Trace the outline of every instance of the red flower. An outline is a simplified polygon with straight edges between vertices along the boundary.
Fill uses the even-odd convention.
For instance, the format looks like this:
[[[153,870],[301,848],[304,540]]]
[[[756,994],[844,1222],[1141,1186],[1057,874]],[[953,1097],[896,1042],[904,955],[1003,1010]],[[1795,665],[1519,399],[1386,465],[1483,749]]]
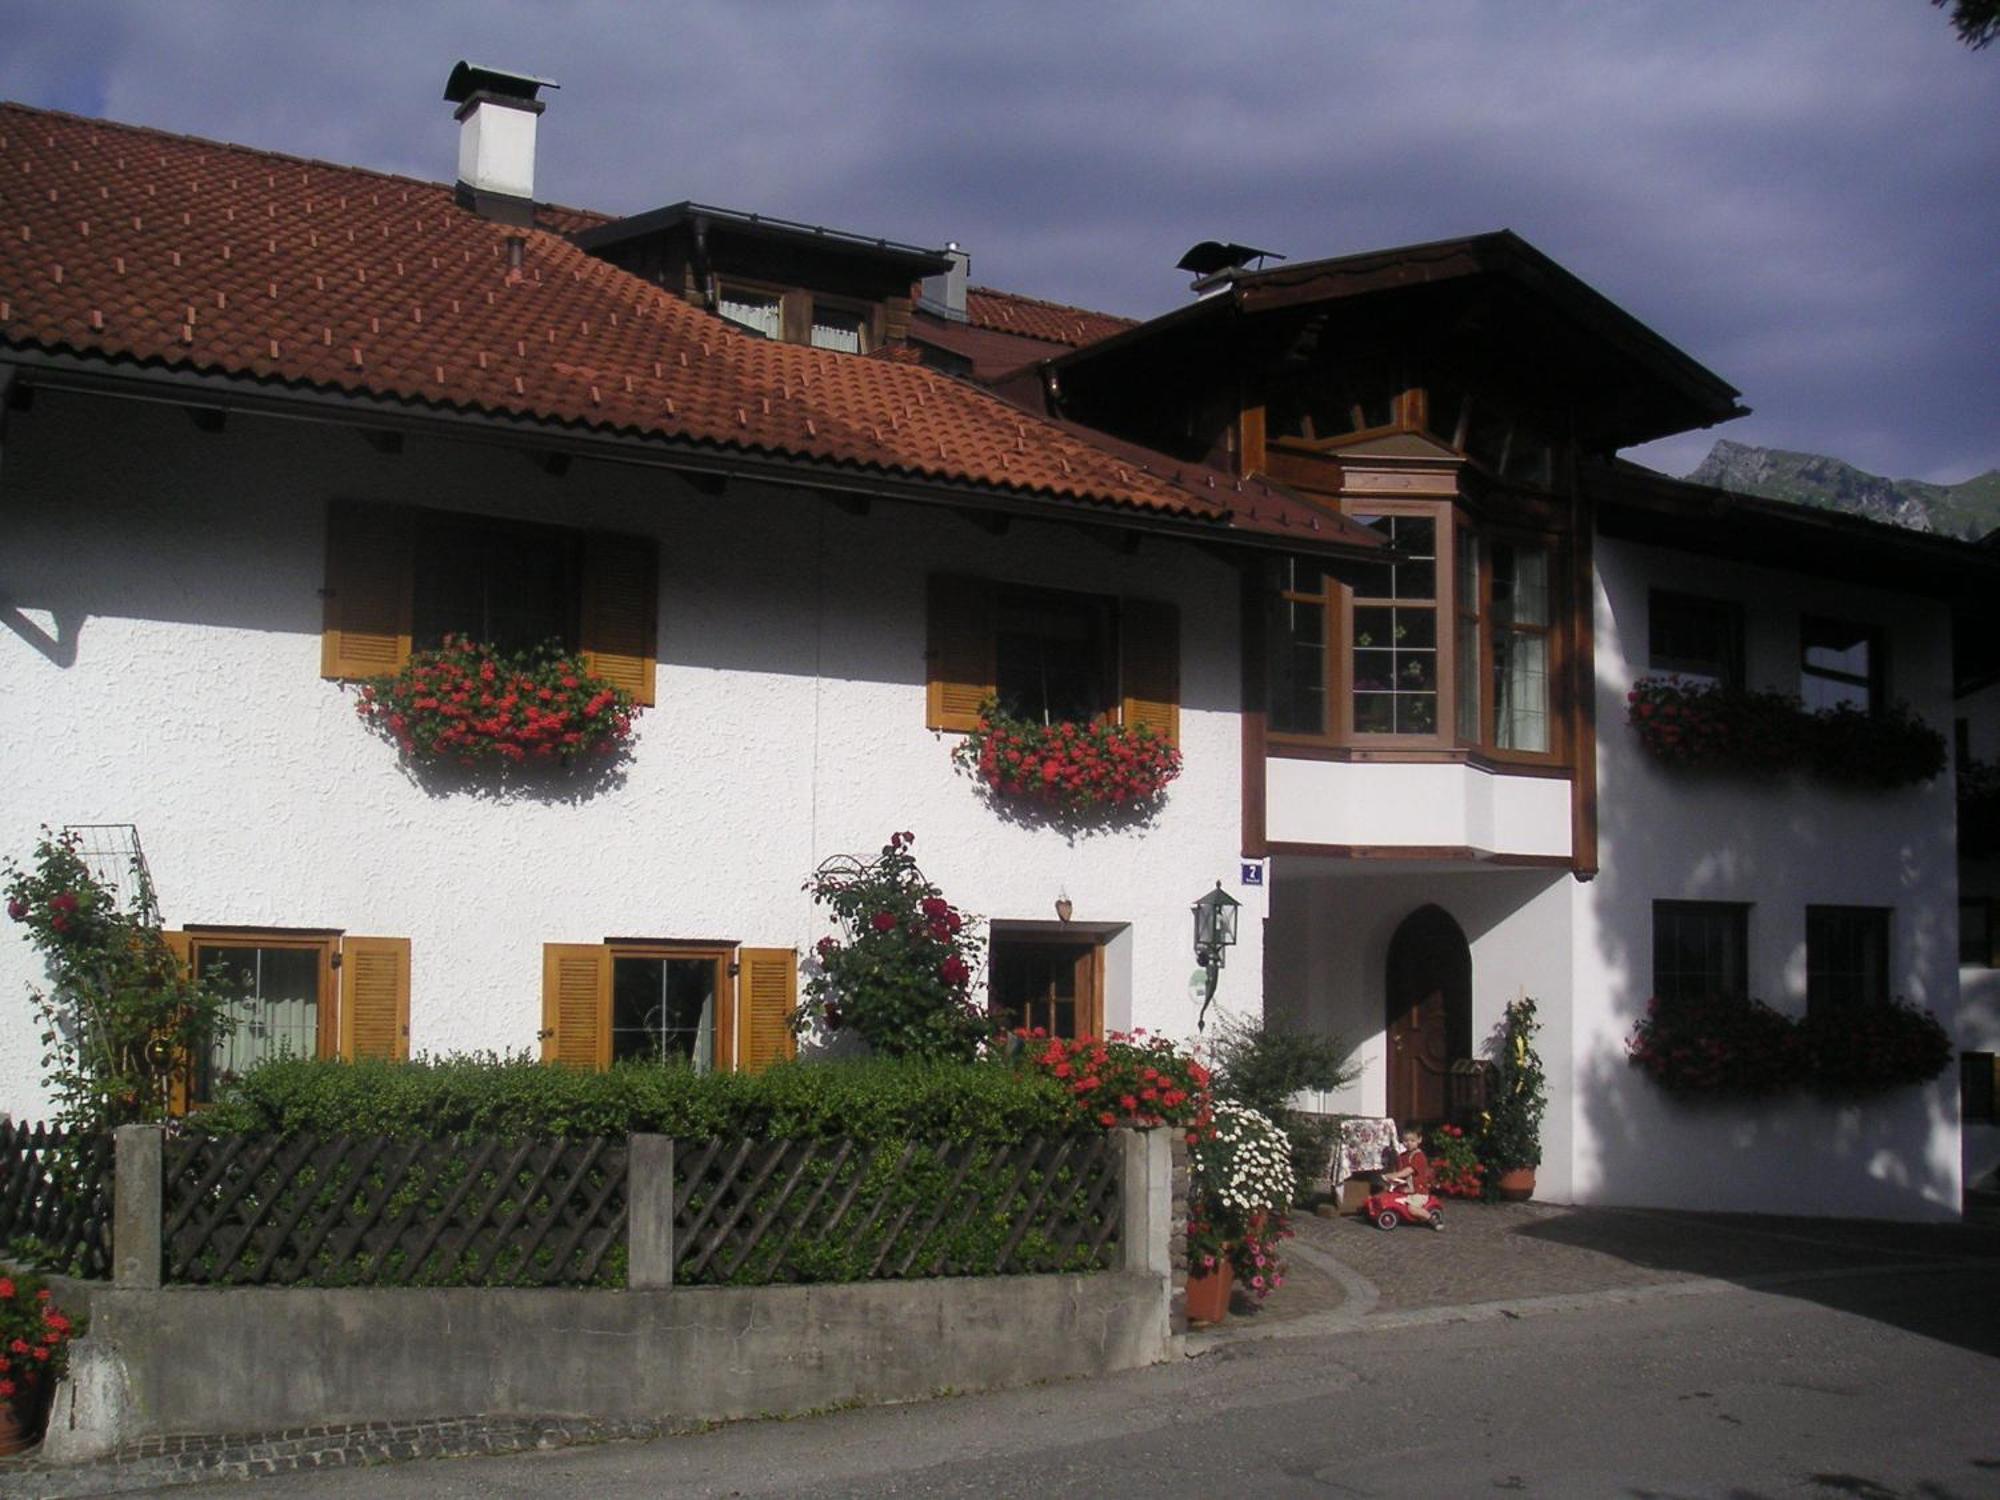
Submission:
[[[7,912],[10,918],[16,921],[23,921],[27,917],[30,908],[26,902],[19,898],[12,898],[7,905]]]
[[[972,972],[964,960],[955,954],[946,958],[939,966],[939,973],[946,983],[956,986],[965,984],[969,979]]]
[[[895,913],[886,910],[876,912],[871,920],[871,925],[876,932],[881,933],[892,931],[899,925],[899,920]]]

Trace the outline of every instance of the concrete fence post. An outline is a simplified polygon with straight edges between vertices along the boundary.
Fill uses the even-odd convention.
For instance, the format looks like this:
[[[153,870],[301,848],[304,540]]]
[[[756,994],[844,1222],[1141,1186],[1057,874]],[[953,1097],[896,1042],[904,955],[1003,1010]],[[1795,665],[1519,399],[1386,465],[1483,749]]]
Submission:
[[[1150,1272],[1167,1278],[1172,1270],[1169,1257],[1171,1176],[1169,1148],[1164,1128],[1141,1131],[1128,1129],[1119,1131],[1123,1153],[1123,1221],[1121,1233],[1122,1263],[1124,1270]]]
[[[674,1227],[674,1143],[671,1137],[649,1134],[635,1134],[629,1137],[627,1200],[628,1224],[628,1287],[632,1289],[665,1289],[673,1286],[675,1258]]]
[[[113,1284],[121,1289],[158,1290],[162,1280],[163,1183],[163,1130],[160,1126],[128,1125],[114,1131],[115,1179],[112,1232]]]

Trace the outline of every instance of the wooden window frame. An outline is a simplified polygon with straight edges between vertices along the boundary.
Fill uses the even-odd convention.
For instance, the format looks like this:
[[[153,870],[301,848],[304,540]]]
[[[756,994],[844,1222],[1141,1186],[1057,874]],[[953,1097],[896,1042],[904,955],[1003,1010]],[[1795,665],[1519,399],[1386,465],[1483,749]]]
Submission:
[[[1353,614],[1356,607],[1385,607],[1382,601],[1357,596],[1352,587],[1326,574],[1327,725],[1320,734],[1271,729],[1266,733],[1270,753],[1281,757],[1413,762],[1441,761],[1530,774],[1563,775],[1569,771],[1571,700],[1569,680],[1577,606],[1569,575],[1569,550],[1559,533],[1539,528],[1480,522],[1452,501],[1350,500],[1341,505],[1344,515],[1429,515],[1438,521],[1436,566],[1437,676],[1439,731],[1429,736],[1360,734],[1353,729]],[[1548,555],[1549,617],[1544,635],[1548,642],[1549,749],[1541,752],[1495,746],[1493,674],[1492,541],[1543,549]],[[1476,623],[1477,723],[1468,731],[1459,712],[1460,624]],[[1461,598],[1460,551],[1469,537],[1478,549],[1475,599],[1469,612]],[[1318,602],[1313,596],[1296,590],[1279,592],[1278,598]]]
[[[578,649],[593,672],[629,692],[639,706],[655,705],[659,630],[659,558],[656,538],[462,511],[339,498],[330,503],[327,515],[321,677],[337,681],[364,680],[398,671],[412,655],[417,535],[427,517],[439,516],[448,524],[547,527],[576,537],[581,563],[575,583]]]
[[[993,965],[997,950],[1004,944],[1076,949],[1074,980],[1076,992],[1076,1040],[1101,1039],[1105,1033],[1106,937],[1094,933],[1053,931],[1037,927],[1010,928],[1004,923],[988,929],[987,980],[990,1009]]]
[[[1805,909],[1806,944],[1807,1016],[1817,1012],[1831,1016],[1880,1008],[1892,1003],[1891,980],[1893,969],[1894,924],[1892,907],[1810,904]],[[1857,1007],[1837,1006],[1821,987],[1829,971],[1823,955],[1815,961],[1815,926],[1834,921],[1863,921],[1879,930],[1878,972],[1864,977],[1873,992],[1863,996]]]
[[[361,966],[383,960],[395,965],[391,978],[393,1017],[373,1017],[376,1028],[389,1027],[389,1053],[371,1052],[367,1055],[406,1059],[409,1054],[410,949],[409,939],[361,936],[338,929],[274,928],[216,924],[187,924],[162,936],[190,975],[196,974],[197,948],[303,950],[319,953],[315,1059],[353,1058],[361,1054],[362,1038],[358,1035],[360,1010],[355,991]],[[200,1106],[189,1098],[192,1070],[175,1089],[175,1112]]]
[[[537,1034],[543,1063],[601,1071],[611,1065],[614,964],[617,958],[696,958],[712,960],[718,967],[715,1071],[751,1071],[797,1055],[788,1020],[798,1004],[798,954],[793,948],[747,946],[728,939],[608,937],[595,943],[542,943],[542,1025]],[[565,1001],[575,996],[572,979],[589,986],[590,1035],[581,1040],[563,1035]],[[762,985],[764,994],[776,996],[779,1008],[761,1013],[756,1002]]]
[[[1296,587],[1301,565],[1308,560],[1285,556],[1277,560],[1293,586],[1280,585],[1273,595],[1278,613],[1288,606],[1317,607],[1321,612],[1322,628],[1320,686],[1320,727],[1316,730],[1269,728],[1270,737],[1281,742],[1321,744],[1333,743],[1332,722],[1336,710],[1330,686],[1334,673],[1334,658],[1340,634],[1335,627],[1340,602],[1335,581],[1323,571],[1318,573],[1319,591],[1315,593]],[[1276,643],[1289,639],[1282,627],[1267,631],[1267,641]],[[1275,674],[1267,662],[1266,682]]]
[[[605,940],[608,967],[621,959],[705,959],[713,962],[717,977],[714,1027],[715,1049],[712,1072],[735,1072],[739,1045],[737,1030],[738,943],[667,939],[613,938]],[[608,992],[605,1011],[600,1020],[607,1057],[611,1048],[612,1014]]]
[[[1709,992],[1715,997],[1747,1001],[1749,994],[1749,952],[1751,903],[1671,899],[1653,901],[1651,905],[1651,966],[1649,974],[1651,994],[1661,997],[1660,970],[1660,919],[1663,914],[1676,915],[1694,913],[1713,918],[1726,918],[1736,927],[1733,936],[1740,973],[1729,978],[1735,982],[1732,988],[1716,987]]]

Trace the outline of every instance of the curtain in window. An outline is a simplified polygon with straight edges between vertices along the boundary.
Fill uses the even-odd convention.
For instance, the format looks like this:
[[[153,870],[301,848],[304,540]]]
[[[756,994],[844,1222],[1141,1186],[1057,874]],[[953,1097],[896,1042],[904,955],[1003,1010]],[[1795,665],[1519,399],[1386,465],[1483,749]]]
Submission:
[[[257,1064],[281,1056],[309,1058],[317,1056],[320,955],[316,949],[203,946],[197,949],[198,972],[229,996],[233,1029],[214,1043],[204,1084],[210,1086],[243,1073]],[[200,1096],[210,1097],[205,1085]]]
[[[1546,549],[1496,541],[1492,548],[1493,572],[1495,743],[1500,748],[1543,753],[1549,749],[1549,561]]]
[[[815,309],[809,340],[813,347],[857,354],[862,352],[861,320],[856,314],[827,310]]]

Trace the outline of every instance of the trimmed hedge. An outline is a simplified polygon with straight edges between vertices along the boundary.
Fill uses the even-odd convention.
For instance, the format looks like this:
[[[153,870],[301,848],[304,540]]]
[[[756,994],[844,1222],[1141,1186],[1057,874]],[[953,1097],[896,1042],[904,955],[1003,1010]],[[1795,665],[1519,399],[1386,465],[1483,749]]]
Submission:
[[[1074,1129],[1081,1111],[1056,1081],[996,1064],[871,1060],[779,1064],[759,1074],[697,1074],[686,1067],[623,1063],[603,1073],[574,1071],[517,1057],[462,1056],[409,1062],[276,1060],[256,1068],[226,1087],[214,1104],[190,1117],[186,1128],[215,1135],[314,1133],[398,1138],[492,1135],[512,1138],[615,1136],[649,1132],[689,1140],[736,1136],[781,1138],[849,1136],[861,1141],[1010,1139]]]

